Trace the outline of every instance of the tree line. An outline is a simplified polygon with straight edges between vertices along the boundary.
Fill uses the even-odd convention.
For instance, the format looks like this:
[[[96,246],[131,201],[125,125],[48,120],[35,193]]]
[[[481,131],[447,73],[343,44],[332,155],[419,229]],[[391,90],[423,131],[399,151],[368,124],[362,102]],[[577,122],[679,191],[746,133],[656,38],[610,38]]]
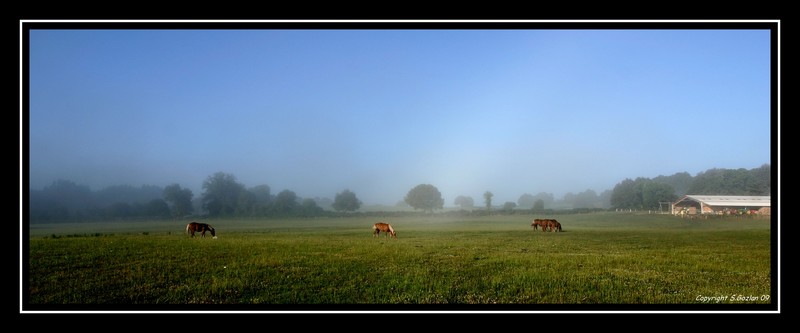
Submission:
[[[208,217],[315,216],[332,216],[356,212],[361,208],[362,203],[355,193],[346,188],[333,198],[301,198],[289,189],[273,194],[269,185],[259,185],[249,188],[237,181],[234,175],[218,172],[206,178],[202,185],[203,193],[197,196],[189,189],[174,183],[165,187],[145,185],[138,188],[128,185],[113,186],[94,192],[87,187],[65,180],[58,180],[41,190],[29,190],[29,220],[33,222],[49,222],[95,220]],[[591,189],[576,194],[568,193],[559,201],[549,193],[541,192],[535,195],[525,193],[515,202],[506,202],[499,205],[492,202],[493,195],[491,191],[484,192],[482,205],[470,196],[459,195],[452,202],[463,211],[510,213],[522,210],[534,211],[628,209],[659,209],[662,203],[674,201],[686,194],[725,195],[771,195],[771,171],[769,163],[754,169],[710,169],[693,176],[686,172],[652,178],[624,179],[613,188],[598,194]],[[434,184],[420,184],[409,190],[402,203],[422,212],[430,213],[443,208],[444,200]]]
[[[208,177],[202,184],[203,193],[198,197],[189,189],[174,183],[163,188],[147,185],[137,188],[129,185],[113,186],[93,193],[88,187],[76,184],[71,181],[59,180],[41,190],[30,190],[29,201],[29,219],[33,222],[52,222],[69,221],[149,218],[172,218],[270,216],[314,216],[331,215],[325,208],[329,208],[339,213],[357,211],[362,203],[351,190],[346,189],[336,194],[334,201],[324,198],[301,198],[294,192],[288,189],[272,195],[269,185],[260,185],[250,188],[239,182],[234,175],[218,172]]]
[[[748,170],[743,168],[735,169],[725,169],[713,168],[699,173],[693,177],[686,172],[678,173],[671,176],[659,176],[651,179],[641,177],[634,179],[626,179],[616,185],[612,192],[610,204],[614,208],[652,210],[660,209],[661,203],[674,201],[686,194],[703,195],[730,195],[753,196],[767,196],[771,194],[771,169],[769,164],[765,164],[760,167]]]

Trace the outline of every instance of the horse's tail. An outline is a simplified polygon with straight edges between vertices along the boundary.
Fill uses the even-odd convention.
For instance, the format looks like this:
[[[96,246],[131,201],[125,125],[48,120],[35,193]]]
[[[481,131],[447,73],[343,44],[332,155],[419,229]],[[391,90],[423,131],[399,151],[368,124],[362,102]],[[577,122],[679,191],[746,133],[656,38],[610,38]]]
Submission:
[[[186,233],[189,234],[190,232],[190,227],[191,223],[190,223],[186,225]]]

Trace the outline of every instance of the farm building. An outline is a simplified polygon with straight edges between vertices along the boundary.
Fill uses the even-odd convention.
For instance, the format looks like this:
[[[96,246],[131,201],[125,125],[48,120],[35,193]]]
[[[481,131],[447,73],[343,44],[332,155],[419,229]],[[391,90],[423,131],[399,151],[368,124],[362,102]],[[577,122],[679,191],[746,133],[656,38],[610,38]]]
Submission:
[[[742,214],[751,214],[770,215],[771,201],[771,196],[740,196],[718,195],[686,195],[671,204],[671,210],[672,214],[710,214],[719,215]]]

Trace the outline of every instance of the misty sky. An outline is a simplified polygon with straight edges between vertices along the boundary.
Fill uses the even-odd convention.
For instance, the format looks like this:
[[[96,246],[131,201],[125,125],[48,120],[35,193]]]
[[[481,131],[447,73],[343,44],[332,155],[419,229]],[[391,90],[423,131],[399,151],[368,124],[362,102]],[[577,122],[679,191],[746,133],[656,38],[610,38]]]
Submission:
[[[449,207],[457,195],[471,196],[481,206],[485,190],[494,193],[493,203],[514,202],[523,194],[552,193],[558,200],[566,193],[610,190],[623,179],[688,172],[693,175],[711,168],[752,169],[771,162],[770,93],[770,34],[769,30],[532,30],[309,30],[305,29],[263,30],[34,30],[30,31],[29,181],[32,189],[41,189],[62,178],[98,190],[114,185],[181,185],[200,197],[204,180],[218,171],[230,174],[247,187],[268,184],[274,194],[288,188],[301,197],[333,197],[347,188],[366,204],[396,204],[417,184],[436,185]]]

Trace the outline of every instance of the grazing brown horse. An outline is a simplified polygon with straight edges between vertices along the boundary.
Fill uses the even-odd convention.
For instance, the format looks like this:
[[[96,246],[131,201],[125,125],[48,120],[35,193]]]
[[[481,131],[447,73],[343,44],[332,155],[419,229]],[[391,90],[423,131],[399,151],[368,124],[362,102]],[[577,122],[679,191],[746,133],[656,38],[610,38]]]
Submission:
[[[190,222],[192,223],[187,224],[186,229],[187,233],[191,235],[191,237],[195,237],[195,232],[200,232],[202,237],[204,238],[207,231],[210,232],[214,239],[216,239],[215,230],[213,227],[208,224],[195,222]]]
[[[538,230],[538,227],[542,227],[542,231],[546,231],[548,225],[546,222],[546,220],[540,219],[534,219],[531,224],[531,225],[534,230]]]
[[[537,230],[537,227],[541,227],[543,232],[549,231],[554,232],[558,232],[562,231],[561,224],[557,220],[553,219],[534,219],[531,224],[534,230]]]
[[[373,237],[377,237],[380,233],[380,232],[384,232],[387,238],[390,235],[395,238],[397,238],[396,233],[391,225],[387,223],[379,222],[374,224],[372,228],[373,230]]]
[[[551,232],[561,232],[562,230],[561,224],[556,220],[554,219],[549,219],[548,222],[549,227]]]

